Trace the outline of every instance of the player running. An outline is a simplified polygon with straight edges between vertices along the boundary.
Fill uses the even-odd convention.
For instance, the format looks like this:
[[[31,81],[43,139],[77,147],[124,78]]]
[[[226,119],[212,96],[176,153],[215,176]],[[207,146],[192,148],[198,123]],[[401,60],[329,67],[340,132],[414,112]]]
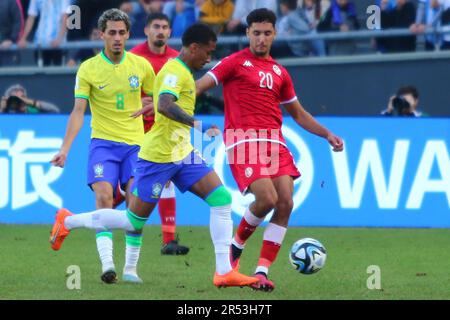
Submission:
[[[88,163],[88,184],[95,193],[97,209],[113,207],[113,189],[119,184],[128,192],[131,183],[139,149],[144,137],[142,117],[134,118],[130,116],[142,108],[141,91],[152,97],[155,75],[150,63],[143,58],[125,51],[125,43],[129,36],[130,24],[129,17],[123,12],[117,9],[111,9],[104,12],[99,19],[98,24],[105,46],[101,53],[83,63],[77,73],[75,91],[75,104],[68,123],[65,137],[60,151],[51,161],[55,166],[64,167],[71,146],[83,124],[85,110],[89,101],[92,114],[92,129]],[[117,281],[117,277],[113,259],[112,233],[109,229],[97,228],[96,241],[102,265],[102,282],[113,283]],[[123,274],[123,281],[141,282],[136,272],[137,259],[140,251],[141,234],[129,229],[126,235],[126,259]]]
[[[144,31],[147,36],[147,41],[131,49],[130,52],[145,58],[150,62],[156,74],[160,71],[164,64],[170,59],[178,56],[179,52],[171,48],[167,43],[171,33],[169,18],[165,14],[159,13],[153,13],[148,16]],[[189,248],[185,246],[180,245],[175,238],[176,228],[176,211],[175,188],[173,183],[170,180],[164,187],[158,205],[158,209],[161,220],[162,234],[163,245],[161,249],[161,254],[166,255],[184,255],[189,252]],[[144,131],[148,132],[154,124],[154,114],[144,115]],[[143,105],[153,104],[152,97],[143,97]]]
[[[232,268],[229,254],[233,228],[231,217],[231,195],[226,189],[213,169],[209,167],[193,148],[190,139],[190,128],[201,125],[193,116],[196,97],[196,90],[192,70],[198,70],[211,60],[211,52],[215,49],[217,39],[215,33],[204,24],[194,24],[186,30],[182,37],[183,47],[178,57],[166,63],[157,76],[155,82],[154,99],[156,108],[155,125],[145,136],[136,168],[136,174],[128,207],[127,212],[110,209],[103,209],[88,213],[74,215],[65,209],[59,210],[51,233],[50,243],[55,250],[59,250],[63,241],[72,229],[83,227],[93,229],[107,229],[120,228],[135,233],[141,233],[148,218],[160,198],[163,186],[171,179],[183,193],[188,190],[203,199],[210,207],[210,233],[215,248],[216,266],[213,282],[215,286],[248,286],[258,282],[258,278],[245,276]]]
[[[230,253],[234,269],[239,267],[239,260],[247,240],[270,211],[274,208],[274,213],[264,232],[263,242],[255,275],[260,281],[253,287],[258,290],[271,291],[276,287],[268,278],[269,268],[276,258],[285,235],[288,222],[293,206],[293,181],[300,176],[281,131],[282,117],[281,104],[300,126],[312,133],[326,139],[335,151],[343,151],[343,141],[317,122],[302,106],[297,98],[291,78],[286,69],[270,57],[270,50],[276,34],[275,25],[277,16],[271,11],[264,8],[252,11],[247,18],[247,36],[250,41],[250,46],[223,59],[196,83],[198,94],[221,83],[223,87],[225,104],[225,129],[224,138],[231,170],[241,192],[252,192],[255,196],[255,200],[247,209],[240,223],[233,239]]]

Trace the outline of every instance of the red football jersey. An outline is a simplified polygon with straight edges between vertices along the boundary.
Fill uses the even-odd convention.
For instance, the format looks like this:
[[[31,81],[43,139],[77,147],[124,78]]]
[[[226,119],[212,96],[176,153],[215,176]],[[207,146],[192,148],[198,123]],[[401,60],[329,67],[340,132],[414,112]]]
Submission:
[[[156,75],[159,72],[163,66],[169,59],[177,57],[180,53],[178,51],[167,46],[165,52],[162,54],[156,54],[150,51],[147,41],[143,43],[138,45],[131,49],[130,52],[143,57],[147,59],[151,64]],[[149,117],[144,117],[144,131],[147,132],[150,130],[154,123],[154,115]]]
[[[162,54],[156,54],[150,51],[147,41],[143,43],[138,45],[131,49],[130,52],[143,57],[147,59],[151,63],[154,70],[155,74],[157,74],[163,66],[170,58],[174,58],[180,55],[178,51],[167,46],[165,52]]]
[[[292,80],[286,69],[270,57],[266,59],[258,57],[247,48],[231,55],[222,60],[207,73],[214,78],[217,85],[222,82],[225,105],[225,131],[224,138],[226,146],[230,146],[240,141],[253,139],[260,140],[276,140],[284,143],[285,141],[281,133],[282,119],[282,111],[279,104],[292,102],[297,99]],[[242,129],[246,134],[237,134],[237,129]],[[229,135],[229,131],[234,132]]]

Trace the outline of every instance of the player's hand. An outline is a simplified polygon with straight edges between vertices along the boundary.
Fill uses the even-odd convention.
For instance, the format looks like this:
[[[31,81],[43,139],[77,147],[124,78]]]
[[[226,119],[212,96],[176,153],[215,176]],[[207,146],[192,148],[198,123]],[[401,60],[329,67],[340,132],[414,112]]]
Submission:
[[[221,134],[221,132],[218,126],[216,125],[211,125],[209,129],[206,130],[206,132],[209,137],[213,137],[217,136]]]
[[[326,138],[331,146],[333,147],[333,151],[336,152],[338,152],[343,151],[344,147],[344,144],[341,138],[337,136],[332,133],[330,133]]]
[[[137,111],[131,115],[131,117],[136,118],[142,115],[146,117],[155,115],[154,114],[154,108],[153,103],[143,106],[143,108]]]
[[[51,161],[50,161],[54,166],[63,168],[65,164],[65,162],[67,158],[67,153],[60,151],[59,153],[55,155]]]

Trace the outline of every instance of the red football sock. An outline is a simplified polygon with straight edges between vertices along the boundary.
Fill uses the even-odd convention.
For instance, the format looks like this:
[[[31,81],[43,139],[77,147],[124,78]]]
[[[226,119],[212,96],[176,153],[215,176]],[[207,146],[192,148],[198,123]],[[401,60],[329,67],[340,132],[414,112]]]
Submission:
[[[166,244],[175,239],[176,219],[176,203],[175,196],[171,198],[160,198],[158,205],[162,226],[163,243]]]
[[[263,245],[261,249],[260,256],[258,263],[258,266],[262,266],[267,268],[268,269],[275,260],[281,247],[281,244],[266,240],[263,240]]]
[[[253,233],[256,230],[257,226],[253,226],[248,223],[245,219],[246,218],[242,218],[237,230],[236,233],[235,238],[234,236],[235,241],[242,245],[244,245],[247,240]]]
[[[247,240],[253,233],[256,229],[262,222],[265,218],[259,218],[254,215],[250,210],[251,209],[247,208],[241,221],[236,232],[236,234],[234,238],[235,242],[243,246]]]

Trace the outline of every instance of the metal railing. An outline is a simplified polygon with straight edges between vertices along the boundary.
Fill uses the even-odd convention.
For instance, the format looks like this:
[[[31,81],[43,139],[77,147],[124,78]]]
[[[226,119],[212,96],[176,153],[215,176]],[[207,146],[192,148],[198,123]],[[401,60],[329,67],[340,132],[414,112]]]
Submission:
[[[320,32],[301,35],[285,36],[277,36],[274,43],[303,41],[320,40],[355,40],[391,37],[421,36],[430,35],[443,35],[450,34],[450,25],[437,28],[426,28],[423,33],[412,33],[409,28],[380,30],[362,30],[343,32]],[[84,41],[68,41],[61,44],[57,49],[68,50],[91,49],[104,48],[104,42],[100,40],[96,41],[82,40]],[[37,51],[38,59],[38,66],[42,67],[42,60],[41,58],[42,50],[51,49],[56,49],[48,45],[44,46],[29,43],[25,48],[20,48],[15,44],[6,49],[0,48],[0,53],[5,50],[10,51],[17,51],[32,50]],[[218,39],[218,46],[229,45],[237,45],[240,50],[248,44],[248,40],[246,36],[220,36]],[[127,41],[126,47],[130,48],[147,40],[143,38],[141,39],[132,39]],[[170,38],[168,44],[174,47],[181,47],[181,38]],[[437,52],[440,48],[436,46]]]
[[[323,39],[324,40],[354,40],[374,38],[385,37],[414,36],[429,35],[439,35],[450,34],[450,26],[443,26],[445,27],[433,28],[428,28],[422,33],[413,33],[408,28],[400,29],[374,30],[363,30],[343,32],[320,32],[311,34],[287,36],[277,36],[274,42],[279,42],[286,41],[290,42],[295,41],[306,41]],[[82,40],[84,41],[68,41],[61,44],[58,48],[61,49],[88,49],[101,48],[104,46],[104,42],[100,40],[96,41]],[[217,43],[223,45],[230,44],[246,45],[248,42],[247,36],[220,36]],[[0,51],[7,50],[13,51],[26,49],[29,50],[34,50],[55,49],[49,45],[44,45],[28,44],[26,48],[22,49],[15,44],[7,49],[0,49]],[[127,41],[127,47],[132,47],[146,40],[144,39],[134,39]],[[169,40],[169,45],[174,46],[181,46],[181,38],[173,38]]]

